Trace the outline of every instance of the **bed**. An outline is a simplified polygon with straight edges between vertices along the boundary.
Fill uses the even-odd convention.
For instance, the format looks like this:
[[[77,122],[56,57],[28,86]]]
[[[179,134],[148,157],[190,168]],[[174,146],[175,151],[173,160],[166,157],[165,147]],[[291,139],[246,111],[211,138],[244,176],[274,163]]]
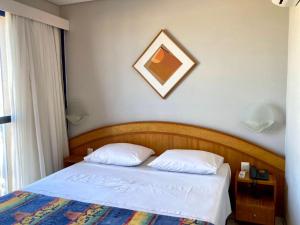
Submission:
[[[25,191],[51,196],[114,207],[122,208],[151,213],[176,217],[194,219],[207,222],[218,225],[225,224],[226,218],[231,212],[230,202],[228,193],[231,174],[229,164],[224,164],[220,169],[217,175],[201,175],[158,171],[149,167],[145,164],[137,167],[125,167],[95,164],[91,163],[81,162],[54,174],[26,188]]]
[[[282,215],[282,209],[284,182],[284,159],[260,147],[245,141],[220,132],[193,126],[181,124],[160,122],[142,122],[116,125],[97,129],[74,138],[70,140],[70,154],[85,156],[88,148],[97,148],[109,143],[124,142],[138,144],[152,148],[158,156],[167,149],[171,148],[192,149],[200,149],[224,156],[225,162],[215,175],[199,175],[158,171],[147,166],[147,162],[137,167],[126,167],[112,166],[81,162],[51,175],[27,187],[20,192],[13,193],[5,198],[0,199],[0,221],[9,221],[11,214],[1,212],[1,204],[14,202],[17,197],[39,199],[37,206],[29,205],[29,213],[35,212],[39,209],[41,201],[59,203],[68,205],[63,214],[65,219],[67,214],[69,224],[98,224],[93,222],[75,222],[79,214],[71,210],[74,207],[80,208],[82,212],[86,212],[90,219],[94,208],[104,207],[98,213],[104,213],[110,207],[114,216],[100,224],[132,224],[136,225],[145,224],[159,224],[163,225],[172,224],[202,224],[224,225],[228,216],[231,212],[229,193],[233,193],[232,186],[231,171],[235,172],[239,167],[241,161],[249,161],[257,166],[266,168],[277,177],[278,182],[277,197],[278,195],[277,214]],[[14,218],[21,222],[28,215],[15,210]],[[57,218],[45,220],[43,224],[56,224]],[[116,222],[116,218],[124,220]],[[52,208],[59,207],[52,204]],[[45,210],[41,211],[38,215],[42,214]]]

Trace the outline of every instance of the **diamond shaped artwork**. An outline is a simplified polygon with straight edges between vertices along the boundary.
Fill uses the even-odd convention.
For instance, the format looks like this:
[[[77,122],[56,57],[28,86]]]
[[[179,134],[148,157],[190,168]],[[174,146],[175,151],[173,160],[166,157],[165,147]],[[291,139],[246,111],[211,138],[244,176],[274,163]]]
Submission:
[[[145,51],[139,58],[133,66],[141,75],[154,89],[162,98],[165,98],[169,93],[184,76],[196,65],[195,61],[190,58],[170,37],[165,30],[162,30],[152,42],[148,48]]]

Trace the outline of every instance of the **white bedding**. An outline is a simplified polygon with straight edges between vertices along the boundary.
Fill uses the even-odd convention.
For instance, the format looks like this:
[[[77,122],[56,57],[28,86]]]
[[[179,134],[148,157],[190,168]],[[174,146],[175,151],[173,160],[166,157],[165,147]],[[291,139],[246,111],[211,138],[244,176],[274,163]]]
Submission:
[[[150,212],[163,215],[197,219],[219,225],[224,225],[228,216],[231,212],[230,202],[228,192],[230,181],[230,168],[228,164],[223,164],[216,175],[202,175],[178,173],[159,171],[144,165],[137,167],[122,167],[81,162],[51,175],[25,188],[26,191],[57,197],[92,203],[129,209],[133,210]]]

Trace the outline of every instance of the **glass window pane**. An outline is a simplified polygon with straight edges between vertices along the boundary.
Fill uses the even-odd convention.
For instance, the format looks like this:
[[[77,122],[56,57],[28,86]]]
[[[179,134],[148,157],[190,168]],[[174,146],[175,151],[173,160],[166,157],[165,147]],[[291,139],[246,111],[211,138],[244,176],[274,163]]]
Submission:
[[[6,54],[5,35],[5,17],[0,17],[0,117],[3,116],[11,115],[10,98],[10,94],[9,96],[10,90],[8,89],[10,89],[7,72],[7,58]]]
[[[12,176],[13,173],[11,163],[13,159],[12,151],[9,150],[12,148],[11,128],[11,124],[4,124],[0,125],[0,196],[1,196],[8,193],[13,185],[13,181]]]
[[[12,190],[14,180],[13,172],[11,164],[13,162],[13,152],[11,151],[12,147],[12,141],[11,124],[10,123],[6,124],[0,124],[0,196],[5,194]],[[5,116],[11,115],[10,98],[10,83],[8,79],[7,70],[7,60],[5,40],[5,17],[0,17],[0,117]]]

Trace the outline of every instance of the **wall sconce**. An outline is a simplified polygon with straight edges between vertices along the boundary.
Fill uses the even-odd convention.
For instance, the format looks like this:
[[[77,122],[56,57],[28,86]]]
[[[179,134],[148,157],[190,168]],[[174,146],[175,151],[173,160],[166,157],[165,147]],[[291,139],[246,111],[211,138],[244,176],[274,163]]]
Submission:
[[[81,115],[71,114],[67,114],[66,117],[69,122],[73,125],[79,125],[82,121],[82,120],[86,119],[84,118],[88,116],[86,115]]]
[[[85,111],[83,106],[80,101],[76,100],[78,101],[73,101],[68,104],[68,111],[66,117],[67,121],[71,123],[73,125],[79,125],[84,119],[88,117],[88,116]]]
[[[275,118],[273,109],[270,105],[264,104],[256,104],[258,105],[253,105],[249,107],[245,114],[242,122],[245,126],[247,128],[252,131],[257,133],[261,133],[275,124]]]

